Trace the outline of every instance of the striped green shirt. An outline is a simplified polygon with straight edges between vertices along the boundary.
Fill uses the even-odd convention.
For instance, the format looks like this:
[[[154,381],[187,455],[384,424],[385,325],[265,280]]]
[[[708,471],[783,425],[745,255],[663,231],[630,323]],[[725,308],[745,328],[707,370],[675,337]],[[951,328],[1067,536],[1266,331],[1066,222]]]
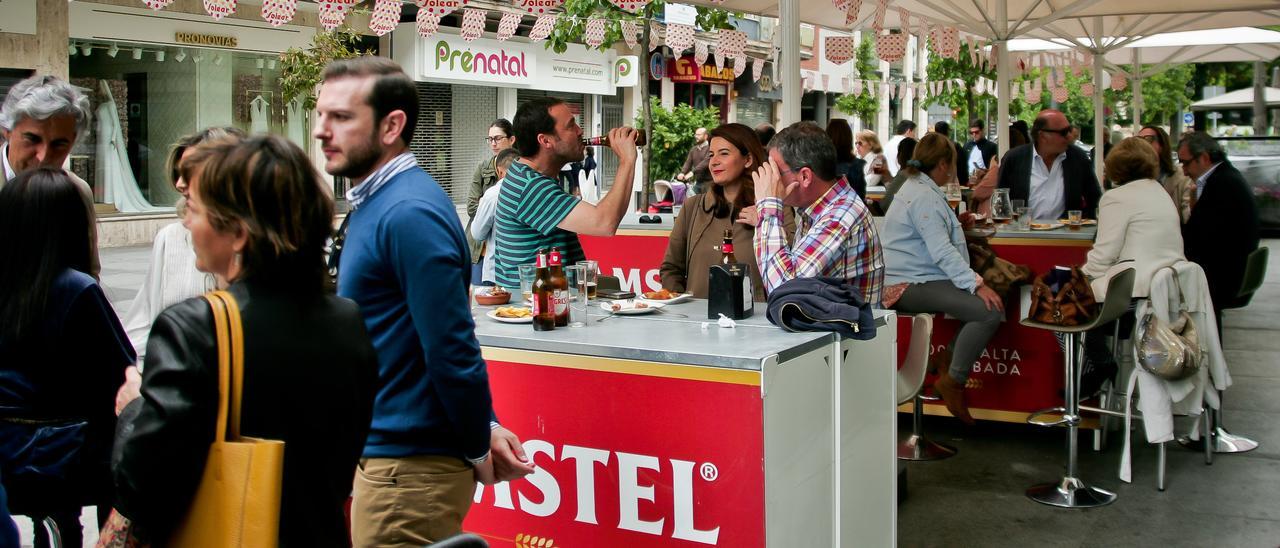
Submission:
[[[565,192],[554,179],[545,176],[523,162],[517,161],[511,164],[502,183],[496,213],[496,230],[495,273],[497,284],[506,288],[518,289],[520,285],[518,265],[534,263],[538,248],[558,247],[566,265],[585,259],[577,234],[557,227],[581,200]]]

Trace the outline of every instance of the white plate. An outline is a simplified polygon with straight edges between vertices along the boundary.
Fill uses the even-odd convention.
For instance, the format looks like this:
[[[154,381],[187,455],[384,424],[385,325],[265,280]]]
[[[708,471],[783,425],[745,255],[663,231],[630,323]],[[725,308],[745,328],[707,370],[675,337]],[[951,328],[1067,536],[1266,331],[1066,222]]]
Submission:
[[[599,306],[603,311],[620,315],[636,315],[652,313],[658,308],[662,308],[664,304],[657,302],[646,302],[642,301],[645,306],[644,308],[636,308],[636,300],[616,300],[614,301],[602,301]],[[614,304],[621,305],[622,309],[614,311],[612,306]]]
[[[1030,229],[1034,231],[1043,231],[1054,230],[1065,226],[1061,223],[1055,222],[1053,223],[1031,223]]]
[[[647,303],[655,303],[665,305],[675,304],[687,301],[692,298],[692,293],[685,293],[666,300],[661,300],[644,298],[642,295],[636,298]]]
[[[521,318],[510,318],[502,317],[497,315],[497,309],[486,312],[486,316],[495,321],[503,323],[511,323],[515,324],[530,323],[532,322],[532,316],[529,316]]]

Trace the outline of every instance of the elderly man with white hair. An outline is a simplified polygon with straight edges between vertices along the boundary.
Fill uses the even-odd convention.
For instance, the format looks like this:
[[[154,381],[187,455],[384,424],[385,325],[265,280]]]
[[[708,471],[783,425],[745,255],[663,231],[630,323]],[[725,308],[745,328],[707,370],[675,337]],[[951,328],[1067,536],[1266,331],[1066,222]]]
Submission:
[[[5,143],[0,148],[0,188],[22,171],[43,166],[62,167],[74,147],[76,140],[87,132],[91,122],[90,100],[66,81],[53,76],[37,75],[21,81],[10,89],[0,109],[0,135]],[[92,191],[86,182],[71,172],[66,172],[80,189],[85,202],[89,223],[91,252],[90,275],[97,279],[100,268],[97,249],[96,222]]]

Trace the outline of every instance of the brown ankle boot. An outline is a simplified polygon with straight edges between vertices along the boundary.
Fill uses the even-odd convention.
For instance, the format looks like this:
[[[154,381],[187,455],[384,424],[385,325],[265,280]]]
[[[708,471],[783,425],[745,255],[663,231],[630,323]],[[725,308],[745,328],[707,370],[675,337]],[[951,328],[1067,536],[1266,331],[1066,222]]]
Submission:
[[[947,372],[942,372],[934,385],[934,390],[943,400],[949,412],[967,425],[971,426],[976,423],[970,414],[964,399],[964,385],[955,381]]]

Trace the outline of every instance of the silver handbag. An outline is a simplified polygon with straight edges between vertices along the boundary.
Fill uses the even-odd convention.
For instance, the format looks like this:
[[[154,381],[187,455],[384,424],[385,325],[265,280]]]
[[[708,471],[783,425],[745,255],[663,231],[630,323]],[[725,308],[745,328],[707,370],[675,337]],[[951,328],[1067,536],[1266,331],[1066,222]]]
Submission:
[[[1204,361],[1203,354],[1199,345],[1197,329],[1188,312],[1185,300],[1178,279],[1175,269],[1173,279],[1179,295],[1179,308],[1178,319],[1171,324],[1162,321],[1151,311],[1145,314],[1138,327],[1137,363],[1146,371],[1162,379],[1173,381],[1185,379],[1196,374]]]

